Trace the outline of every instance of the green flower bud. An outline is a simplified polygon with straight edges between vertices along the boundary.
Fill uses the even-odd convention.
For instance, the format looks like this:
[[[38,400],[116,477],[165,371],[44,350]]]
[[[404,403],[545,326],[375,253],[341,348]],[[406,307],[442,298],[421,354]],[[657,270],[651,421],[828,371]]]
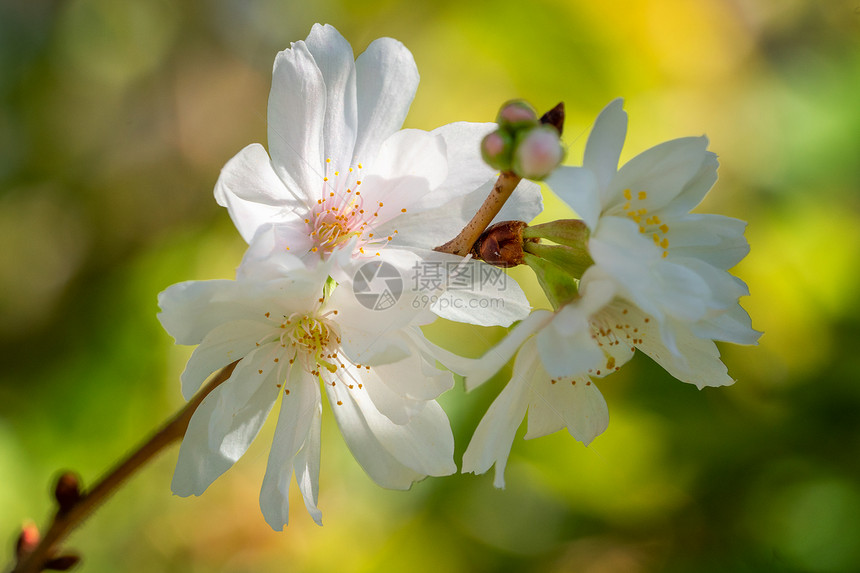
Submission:
[[[511,158],[513,150],[513,139],[511,135],[505,131],[501,130],[497,130],[487,135],[482,141],[481,146],[482,156],[485,162],[492,167],[501,171],[509,171],[511,168]]]
[[[561,143],[558,130],[550,125],[542,125],[526,131],[518,131],[512,162],[513,171],[521,177],[536,180],[540,180],[548,176],[562,161],[565,153]]]
[[[507,130],[512,133],[520,129],[538,125],[538,119],[537,112],[529,103],[524,100],[511,100],[502,106],[497,116],[497,122],[502,130]]]

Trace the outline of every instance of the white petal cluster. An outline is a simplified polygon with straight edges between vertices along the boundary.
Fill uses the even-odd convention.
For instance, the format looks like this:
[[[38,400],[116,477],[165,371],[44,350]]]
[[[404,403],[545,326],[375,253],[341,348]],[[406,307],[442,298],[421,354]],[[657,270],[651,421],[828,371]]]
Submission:
[[[377,39],[356,59],[348,42],[331,26],[314,25],[309,36],[276,56],[268,108],[268,149],[252,143],[225,164],[215,188],[215,198],[227,211],[249,246],[234,280],[192,281],[171,286],[159,295],[160,321],[179,344],[197,345],[181,377],[183,395],[189,400],[213,372],[233,364],[232,375],[207,395],[194,413],[182,444],[172,486],[178,496],[199,495],[243,455],[278,401],[280,410],[259,501],[266,521],[277,531],[287,525],[289,489],[294,474],[309,514],[319,524],[318,491],[323,393],[353,456],[373,480],[385,488],[406,489],[419,479],[455,473],[453,433],[437,397],[454,385],[452,373],[436,368],[437,361],[466,377],[467,390],[484,383],[515,355],[513,376],[480,423],[464,455],[462,471],[481,473],[496,465],[495,486],[504,487],[504,471],[517,428],[528,412],[528,439],[565,429],[586,445],[608,427],[608,407],[594,382],[618,370],[639,348],[677,378],[701,387],[732,384],[713,341],[753,344],[759,337],[737,300],[748,293],[745,285],[727,271],[748,253],[743,221],[692,212],[716,180],[717,162],[704,137],[678,139],[651,148],[618,169],[627,123],[620,99],[609,104],[596,120],[581,167],[559,167],[547,180],[548,186],[580,214],[589,230],[576,298],[553,311],[533,311],[516,282],[496,280],[500,271],[480,261],[433,251],[464,228],[492,189],[497,174],[483,163],[479,145],[496,124],[455,123],[430,131],[401,128],[417,88],[419,76],[411,53],[395,39]],[[419,328],[439,316],[476,325],[515,326],[501,343],[479,360],[465,360],[428,342]],[[543,208],[538,185],[523,180],[495,219],[529,221]],[[367,304],[371,284],[384,289],[386,304]],[[558,162],[554,155],[540,170],[542,175]],[[551,143],[560,154],[555,130]]]
[[[566,427],[575,438],[587,445],[608,426],[608,411],[592,380],[616,372],[639,348],[675,377],[698,387],[732,385],[714,340],[753,345],[761,334],[751,328],[749,317],[739,304],[739,297],[749,294],[745,284],[728,272],[750,250],[743,236],[745,222],[720,216],[690,213],[716,181],[717,156],[707,150],[706,137],[676,139],[646,150],[619,169],[618,164],[628,121],[620,100],[613,101],[601,113],[588,140],[582,167],[560,167],[546,180],[549,187],[580,214],[591,232],[586,247],[594,263],[581,277],[578,298],[554,312],[536,312],[512,331],[509,337],[476,363],[459,365],[460,371],[468,374],[467,388],[484,383],[518,351],[512,378],[480,424],[464,456],[463,471],[483,473],[496,464],[496,487],[503,487],[505,465],[516,430],[528,410],[530,439]]]
[[[288,490],[293,473],[312,517],[321,522],[317,504],[322,387],[346,442],[365,471],[381,486],[403,490],[424,477],[454,473],[453,438],[448,419],[434,398],[454,384],[451,373],[436,369],[435,349],[417,328],[440,315],[481,325],[507,325],[526,316],[531,306],[514,282],[486,290],[476,281],[462,289],[446,290],[450,272],[485,274],[489,265],[431,250],[457,233],[473,214],[493,184],[494,172],[480,161],[479,142],[494,124],[456,123],[428,132],[401,128],[419,80],[412,54],[400,43],[387,37],[374,41],[356,60],[349,44],[333,27],[315,25],[307,39],[276,55],[268,112],[268,152],[259,143],[246,147],[226,164],[214,189],[217,202],[226,207],[239,232],[250,244],[234,281],[206,281],[175,284],[160,295],[160,321],[179,344],[197,345],[182,377],[183,393],[189,400],[211,373],[237,361],[231,377],[206,397],[193,416],[181,448],[172,488],[177,495],[198,495],[243,455],[280,396],[280,413],[259,503],[270,526],[280,530],[288,521]],[[396,269],[404,292],[382,308],[368,309],[357,299],[359,270],[370,261]],[[531,219],[542,209],[538,185],[524,182],[499,217]],[[410,279],[427,264],[446,271],[442,283],[428,287]],[[472,304],[489,296],[498,299],[493,307]]]
[[[273,252],[291,252],[313,266],[337,250],[348,249],[352,256],[340,259],[334,276],[352,275],[363,262],[376,257],[395,266],[403,277],[414,277],[416,264],[443,262],[453,267],[463,262],[460,258],[432,252],[431,248],[455,236],[471,218],[495,182],[495,172],[482,162],[479,142],[496,124],[456,122],[430,132],[414,129],[400,129],[417,88],[419,75],[411,53],[398,41],[385,37],[372,42],[356,60],[349,44],[332,26],[315,25],[306,40],[297,42],[276,56],[268,110],[268,153],[260,144],[249,145],[227,163],[215,187],[216,201],[227,208],[242,236],[251,244],[244,259],[264,258]],[[519,286],[512,282],[492,296],[505,299],[504,312],[479,316],[455,312],[473,296],[486,296],[469,288],[431,293],[448,303],[430,308],[442,317],[485,325],[509,325],[528,311],[529,305]],[[498,218],[531,220],[543,208],[538,185],[524,180]],[[481,261],[468,261],[462,264],[483,268]],[[480,276],[481,268],[469,271]]]
[[[282,253],[258,264],[267,266],[265,274],[241,273],[237,280],[192,281],[171,286],[159,296],[160,321],[180,344],[197,345],[182,375],[182,392],[189,400],[211,373],[238,360],[231,377],[212,391],[194,413],[180,451],[172,488],[177,495],[198,495],[243,455],[280,396],[280,413],[259,502],[268,523],[277,530],[288,522],[288,489],[293,472],[311,516],[321,524],[317,501],[320,449],[321,385],[344,437],[356,459],[376,482],[387,488],[406,489],[417,479],[454,473],[453,440],[448,419],[434,399],[454,384],[450,373],[437,369],[419,329],[404,324],[383,334],[370,327],[370,318],[395,325],[405,319],[397,309],[376,312],[355,304],[341,285],[326,295],[330,264],[307,269],[297,257]]]

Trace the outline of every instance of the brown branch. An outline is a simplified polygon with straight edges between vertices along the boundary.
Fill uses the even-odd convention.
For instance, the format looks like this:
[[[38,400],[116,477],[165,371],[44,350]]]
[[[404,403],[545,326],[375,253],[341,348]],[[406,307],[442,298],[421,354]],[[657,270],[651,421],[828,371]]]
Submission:
[[[520,182],[521,177],[510,171],[502,171],[491,192],[477,212],[456,237],[442,245],[435,248],[434,251],[450,253],[464,257],[472,251],[473,246],[504,205]],[[543,124],[555,126],[560,135],[563,130],[565,114],[563,101],[542,116],[539,121]]]
[[[499,212],[520,181],[520,177],[511,172],[502,172],[496,182],[492,190],[480,208],[459,234],[453,239],[442,245],[435,248],[436,251],[449,253],[465,257],[471,250],[473,245]]]
[[[44,570],[46,564],[58,558],[58,546],[73,529],[82,524],[84,520],[133,474],[140,469],[158,453],[183,437],[193,414],[206,396],[219,385],[229,378],[236,364],[236,361],[220,370],[183,408],[146,442],[102,478],[90,491],[83,494],[74,503],[60,509],[55,515],[47,532],[32,550],[21,554],[11,573],[38,573]]]

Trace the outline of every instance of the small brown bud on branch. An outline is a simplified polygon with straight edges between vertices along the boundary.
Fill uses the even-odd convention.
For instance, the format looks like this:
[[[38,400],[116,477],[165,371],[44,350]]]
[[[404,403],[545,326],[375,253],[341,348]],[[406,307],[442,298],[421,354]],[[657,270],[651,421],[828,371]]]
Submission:
[[[523,252],[523,230],[528,225],[521,221],[504,221],[492,225],[483,232],[473,246],[472,251],[473,256],[495,266],[506,268],[524,264]]]
[[[60,512],[67,512],[79,502],[82,496],[80,488],[80,482],[77,476],[71,472],[68,471],[61,474],[58,479],[54,490],[55,498],[58,503]]]

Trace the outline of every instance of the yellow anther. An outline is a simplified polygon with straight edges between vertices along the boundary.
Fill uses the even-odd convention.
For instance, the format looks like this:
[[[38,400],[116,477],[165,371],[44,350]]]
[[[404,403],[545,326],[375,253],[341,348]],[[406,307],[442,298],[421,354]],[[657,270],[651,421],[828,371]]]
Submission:
[[[630,189],[625,189],[623,193],[626,200],[627,199],[628,201],[632,199],[632,195]]]
[[[647,197],[647,192],[645,191],[639,191],[637,196],[639,200],[645,200]]]
[[[668,232],[669,228],[667,224],[664,224],[659,227],[659,228],[664,234]]]
[[[669,244],[669,243],[668,239],[665,238],[661,241],[660,246],[665,249],[668,248]]]

